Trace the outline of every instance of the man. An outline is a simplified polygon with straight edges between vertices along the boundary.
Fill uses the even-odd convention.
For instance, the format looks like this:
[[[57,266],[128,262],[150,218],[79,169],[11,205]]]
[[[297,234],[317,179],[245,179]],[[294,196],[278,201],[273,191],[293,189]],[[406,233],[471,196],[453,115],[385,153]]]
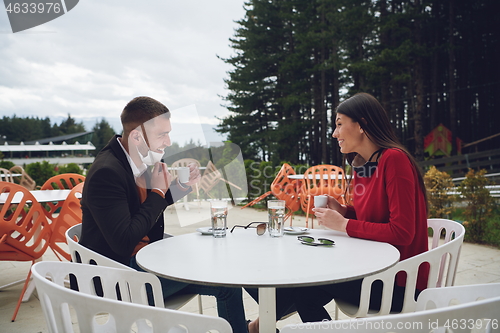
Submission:
[[[121,115],[123,135],[113,137],[97,156],[87,175],[82,195],[81,205],[83,214],[81,244],[99,253],[141,271],[135,260],[135,255],[141,247],[163,238],[164,230],[163,212],[165,208],[189,193],[192,186],[200,180],[200,173],[196,165],[190,165],[190,177],[187,183],[181,184],[176,180],[172,181],[166,165],[161,160],[165,148],[171,145],[169,134],[171,127],[169,110],[161,103],[149,97],[136,97],[127,104]],[[219,315],[230,322],[234,332],[247,332],[243,308],[241,288],[224,288],[196,285],[160,278],[165,298],[175,294],[199,294],[216,296]]]

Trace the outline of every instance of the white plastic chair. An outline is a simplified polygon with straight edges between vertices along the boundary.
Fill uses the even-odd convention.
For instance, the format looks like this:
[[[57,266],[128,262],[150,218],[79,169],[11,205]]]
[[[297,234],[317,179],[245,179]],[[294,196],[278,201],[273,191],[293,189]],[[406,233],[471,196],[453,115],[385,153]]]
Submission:
[[[71,314],[72,309],[76,314],[77,320],[74,325],[78,327],[79,332],[143,332],[206,332],[210,330],[215,330],[221,333],[232,332],[229,323],[222,318],[206,316],[145,305],[146,298],[146,284],[151,284],[154,288],[159,286],[159,280],[152,274],[130,270],[126,270],[109,267],[63,262],[46,262],[36,263],[32,269],[34,279],[46,322],[50,332],[74,332]],[[79,292],[65,287],[64,282],[68,275],[74,275],[78,282]],[[97,296],[92,288],[95,277],[99,277],[103,286],[104,297]],[[116,291],[118,287],[123,301],[116,300]],[[128,291],[131,295],[131,299],[123,299]],[[147,276],[147,283],[143,276]]]
[[[73,262],[117,268],[135,271],[134,269],[121,263],[104,256],[81,245],[76,240],[80,239],[82,224],[78,224],[66,230],[66,237],[71,257]],[[164,307],[171,309],[179,309],[190,301],[195,297],[198,297],[198,303],[199,313],[202,314],[203,310],[201,296],[196,294],[187,294],[183,295],[179,295],[167,297],[164,301]]]
[[[393,314],[374,317],[310,323],[296,324],[287,325],[280,330],[281,333],[293,333],[297,332],[318,333],[336,332],[349,333],[380,333],[409,332],[416,333],[423,332],[427,333],[446,332],[446,328],[452,329],[447,332],[459,333],[462,332],[476,332],[480,329],[487,328],[480,332],[500,332],[499,314],[500,304],[500,297],[496,297],[488,299],[441,308],[416,312],[397,314]]]
[[[416,311],[428,310],[437,308],[441,308],[454,305],[467,303],[489,298],[500,297],[500,283],[488,283],[486,284],[482,284],[434,288],[429,288],[421,292],[417,300]],[[497,317],[500,317],[500,308],[497,313],[499,313]]]
[[[414,296],[414,292],[416,288],[418,270],[421,264],[425,262],[429,263],[430,268],[427,287],[430,288],[445,286],[452,286],[454,283],[460,253],[465,231],[464,227],[460,224],[454,221],[443,219],[428,219],[428,227],[433,229],[433,238],[431,247],[428,251],[399,262],[394,266],[380,273],[363,278],[359,307],[339,299],[335,300],[336,304],[336,312],[335,319],[338,319],[338,308],[349,317],[366,317],[376,315],[385,315],[390,313],[392,302],[394,281],[398,272],[403,271],[407,273],[406,287],[403,304],[402,313],[415,311],[416,303]],[[382,280],[384,286],[382,294],[382,303],[379,311],[369,309],[370,296],[372,283],[378,280]],[[444,240],[439,239],[443,229],[445,232]],[[441,240],[444,244],[439,244]]]

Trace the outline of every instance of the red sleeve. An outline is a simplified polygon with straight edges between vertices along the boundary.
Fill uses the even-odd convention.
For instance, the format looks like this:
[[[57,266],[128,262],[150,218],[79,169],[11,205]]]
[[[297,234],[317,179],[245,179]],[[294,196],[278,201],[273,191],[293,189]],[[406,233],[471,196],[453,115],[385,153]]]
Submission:
[[[347,210],[345,216],[343,217],[350,219],[356,219],[356,213],[354,207],[349,205],[346,205]]]
[[[371,180],[372,192],[363,194],[366,196],[359,201],[366,200],[364,206],[365,213],[356,207],[356,215],[361,220],[350,219],[347,225],[347,232],[349,236],[385,242],[395,245],[410,245],[414,239],[416,220],[416,191],[419,187],[415,175],[413,167],[407,156],[401,151],[389,151],[383,164],[379,163],[379,170],[382,174]],[[376,221],[372,220],[362,220],[368,216],[384,216],[383,220]]]

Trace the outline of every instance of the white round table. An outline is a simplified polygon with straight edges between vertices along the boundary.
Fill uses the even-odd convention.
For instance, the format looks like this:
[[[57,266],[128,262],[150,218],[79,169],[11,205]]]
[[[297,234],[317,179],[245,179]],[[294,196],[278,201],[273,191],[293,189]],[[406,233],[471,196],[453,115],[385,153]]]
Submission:
[[[335,245],[331,247],[302,245],[297,239],[297,235],[286,235],[281,238],[271,238],[267,233],[258,237],[254,228],[245,229],[236,228],[233,233],[228,233],[226,237],[217,239],[211,236],[198,233],[192,233],[160,240],[145,247],[138,252],[136,258],[140,267],[159,276],[188,283],[235,287],[259,287],[260,332],[275,332],[275,287],[297,287],[327,284],[353,280],[383,271],[397,263],[400,255],[397,249],[390,244],[352,238],[343,233],[327,230],[311,229],[307,234],[317,239],[321,237],[335,240]]]
[[[48,202],[54,202],[65,201],[71,191],[70,189],[64,189],[60,190],[31,190],[30,192],[35,198],[39,203]],[[22,193],[19,192],[14,195],[12,202],[13,204],[17,204],[21,202],[22,197]],[[6,193],[2,193],[0,196],[0,204],[4,204],[7,198],[9,194]]]

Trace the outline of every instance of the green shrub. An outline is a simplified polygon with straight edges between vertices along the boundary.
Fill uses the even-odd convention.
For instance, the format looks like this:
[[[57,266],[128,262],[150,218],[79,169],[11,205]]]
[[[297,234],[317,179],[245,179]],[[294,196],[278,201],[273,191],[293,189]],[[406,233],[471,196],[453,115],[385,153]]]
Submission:
[[[484,186],[488,185],[488,181],[484,175],[487,170],[481,170],[476,173],[471,168],[464,179],[458,188],[467,206],[463,213],[466,220],[463,224],[466,229],[465,240],[480,243],[484,243],[486,240],[486,231],[488,228],[488,219],[492,216],[493,200],[488,189]]]
[[[14,166],[16,165],[13,162],[9,161],[0,161],[0,168],[3,168],[9,170]]]
[[[69,164],[61,166],[58,167],[58,174],[73,173],[79,174],[83,174],[83,170],[75,163],[69,163]]]
[[[428,194],[429,214],[430,217],[439,218],[449,218],[452,210],[452,205],[456,198],[454,195],[447,194],[453,189],[453,184],[451,176],[445,172],[441,172],[434,166],[433,166],[424,174],[424,182]]]
[[[57,174],[55,170],[55,165],[51,164],[47,161],[42,161],[41,163],[37,162],[29,164],[26,166],[25,170],[36,183],[41,186],[51,177]]]

